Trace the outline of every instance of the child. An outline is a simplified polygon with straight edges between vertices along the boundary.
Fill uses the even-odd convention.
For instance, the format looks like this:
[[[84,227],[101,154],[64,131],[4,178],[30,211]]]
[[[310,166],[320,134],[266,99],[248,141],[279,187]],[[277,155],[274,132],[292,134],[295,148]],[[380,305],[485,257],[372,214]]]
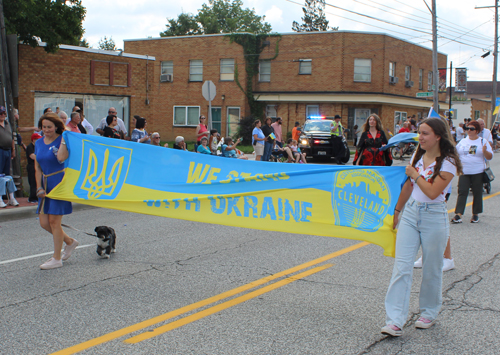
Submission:
[[[212,155],[217,155],[217,151],[218,145],[221,139],[221,137],[219,133],[218,133],[216,129],[211,129],[210,132],[209,144],[208,145],[210,149]]]
[[[295,160],[295,163],[299,163],[299,162],[301,159],[301,157],[303,161],[305,161],[305,157],[299,152],[298,151],[297,141],[293,139],[289,139],[288,141],[288,145],[287,145],[291,151],[293,156]]]

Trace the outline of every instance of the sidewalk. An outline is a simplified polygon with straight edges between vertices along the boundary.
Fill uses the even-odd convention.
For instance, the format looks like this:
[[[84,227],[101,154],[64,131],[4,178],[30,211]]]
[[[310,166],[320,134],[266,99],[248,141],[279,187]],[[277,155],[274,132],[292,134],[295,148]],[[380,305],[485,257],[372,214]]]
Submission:
[[[0,208],[0,222],[4,222],[22,219],[29,218],[37,218],[36,210],[38,205],[37,204],[29,203],[27,197],[15,198],[19,202],[19,206],[8,206],[4,208]],[[73,203],[73,211],[77,211],[87,209],[95,208],[96,207],[75,203]]]

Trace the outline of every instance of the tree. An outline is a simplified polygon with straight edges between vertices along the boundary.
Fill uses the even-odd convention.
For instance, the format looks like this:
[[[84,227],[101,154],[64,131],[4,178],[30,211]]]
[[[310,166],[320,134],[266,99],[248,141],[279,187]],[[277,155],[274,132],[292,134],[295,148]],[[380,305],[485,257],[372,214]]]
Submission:
[[[305,5],[302,9],[304,13],[304,17],[302,17],[303,24],[299,25],[295,20],[292,25],[292,30],[298,32],[326,31],[330,30],[338,30],[338,27],[332,28],[328,26],[329,22],[326,18],[324,12],[325,4],[325,0],[305,0]]]
[[[108,50],[112,51],[117,50],[114,40],[113,40],[111,36],[109,39],[105,36],[103,39],[102,37],[98,43],[98,48],[104,50]]]
[[[83,36],[84,30],[82,24],[87,10],[82,5],[80,0],[35,0],[9,0],[3,2],[6,28],[7,34],[17,34],[19,40],[36,48],[40,40],[46,43],[45,51],[49,52],[55,52],[60,44],[78,45]]]
[[[242,8],[243,0],[209,0],[209,4],[203,4],[197,15],[188,14],[182,13],[177,20],[168,18],[167,30],[159,34],[163,37],[179,35],[191,35],[206,34],[227,33],[248,32],[256,34],[260,34],[269,33],[272,29],[270,24],[264,21],[266,16],[258,16],[254,9]]]
[[[90,46],[87,40],[87,39],[82,37],[82,38],[79,42],[78,46],[88,48],[90,48]]]

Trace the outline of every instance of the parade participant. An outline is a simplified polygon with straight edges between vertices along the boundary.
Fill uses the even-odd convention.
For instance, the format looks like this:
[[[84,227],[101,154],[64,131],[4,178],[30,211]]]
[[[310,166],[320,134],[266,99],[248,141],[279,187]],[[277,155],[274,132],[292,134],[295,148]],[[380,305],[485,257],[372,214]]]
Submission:
[[[275,140],[270,134],[274,134],[274,129],[272,126],[272,121],[271,117],[267,117],[264,123],[265,123],[261,128],[263,133],[266,138],[264,142],[264,151],[261,160],[264,161],[269,161],[269,159],[273,150],[273,148]]]
[[[211,155],[212,154],[208,146],[208,138],[206,137],[202,137],[200,146],[199,144],[197,150],[198,153]]]
[[[330,127],[331,138],[332,150],[332,154],[336,163],[340,165],[345,165],[341,160],[345,154],[345,149],[344,144],[342,139],[343,133],[343,127],[341,123],[341,115],[335,115],[334,120]]]
[[[102,118],[100,123],[99,124],[96,128],[96,132],[101,135],[103,135],[104,131],[104,126],[105,128],[107,124],[106,120],[107,116],[103,118]],[[122,131],[126,137],[128,131],[127,130],[125,126],[124,122],[121,118],[117,117],[118,125],[118,130]],[[108,111],[108,115],[113,115],[117,116],[117,111],[114,107],[110,107]],[[138,116],[133,116],[136,117],[140,117]],[[134,123],[133,126],[135,126]]]
[[[353,130],[353,144],[356,148],[358,142],[360,130],[359,131],[358,125],[354,125]]]
[[[488,141],[478,136],[480,129],[480,124],[476,121],[472,121],[467,124],[468,137],[464,138],[457,144],[456,148],[463,164],[463,175],[460,176],[458,183],[458,196],[455,209],[455,215],[451,222],[454,223],[462,223],[462,216],[465,210],[469,189],[472,189],[473,197],[472,214],[471,223],[479,223],[478,214],[483,212],[483,173],[485,169],[485,160],[491,160],[493,156],[493,151]]]
[[[103,128],[103,136],[106,137],[118,139],[123,139],[125,134],[121,131],[117,130],[118,126],[118,124],[117,117],[113,115],[109,115],[106,119],[107,126]]]
[[[0,106],[0,174],[11,175],[10,172],[11,159],[15,158],[15,145],[13,137],[13,133],[12,128],[8,120],[6,119],[7,115],[6,109],[4,106]]]
[[[480,131],[478,132],[478,136],[489,142],[492,148],[493,146],[493,140],[491,131],[485,127],[485,123],[483,119],[478,119],[477,122],[479,123],[480,127]]]
[[[254,128],[252,132],[252,143],[256,156],[256,161],[260,161],[262,156],[264,152],[264,142],[266,138],[261,128],[260,128],[262,124],[260,120],[256,120],[254,123]]]
[[[44,135],[43,139],[38,139],[35,145],[35,162],[37,193],[39,200],[39,205],[37,210],[41,227],[53,235],[54,249],[53,256],[46,262],[39,267],[42,269],[51,269],[63,266],[62,262],[68,259],[71,255],[73,251],[79,243],[74,239],[69,237],[63,230],[61,224],[63,214],[64,215],[72,213],[72,206],[70,202],[50,199],[46,196],[56,185],[60,183],[64,175],[63,163],[67,158],[69,154],[62,136],[65,129],[64,124],[55,113],[47,113],[40,118],[42,128]],[[61,256],[61,249],[64,241],[66,245],[63,253]]]
[[[136,119],[136,123],[135,128],[132,132],[130,140],[135,142],[149,144],[151,143],[150,137],[145,129],[145,128],[147,124],[146,119],[141,117],[137,117]]]
[[[197,144],[195,148],[195,152],[197,152],[197,146],[202,144],[201,143],[201,138],[206,137],[208,140],[209,136],[209,132],[206,123],[206,117],[202,114],[199,118],[199,122],[201,122],[197,125],[196,130]]]
[[[390,154],[390,150],[381,151],[379,149],[388,143],[381,120],[377,114],[371,114],[363,126],[361,137],[359,141],[354,159],[354,165],[388,166],[392,165],[392,158]]]
[[[419,145],[411,160],[411,164],[406,167],[406,174],[409,178],[405,183],[395,207],[393,225],[393,229],[399,224],[396,241],[396,254],[392,276],[385,300],[386,312],[386,324],[380,332],[393,336],[401,336],[403,326],[406,322],[408,314],[413,272],[413,262],[420,246],[423,253],[423,265],[422,282],[419,299],[421,315],[415,324],[416,328],[429,329],[435,322],[442,304],[442,278],[443,254],[449,234],[449,225],[445,200],[445,194],[449,187],[454,176],[461,173],[462,167],[447,125],[443,120],[435,118],[428,118],[420,124]],[[404,206],[404,213],[400,214]]]
[[[465,135],[464,130],[464,125],[463,123],[459,123],[459,125],[456,129],[456,141],[457,143],[464,138]]]
[[[33,203],[38,203],[38,198],[36,195],[36,184],[35,161],[35,149],[34,145],[38,139],[43,137],[39,134],[34,132],[31,136],[31,143],[27,146],[26,150],[27,166],[28,180],[30,187],[30,193],[28,198],[28,202]]]
[[[81,120],[80,119],[80,114],[77,112],[72,112],[70,116],[70,120],[66,123],[67,128],[72,132],[78,133],[82,133],[78,126],[79,126]],[[67,117],[66,113],[62,110],[59,114],[59,117],[64,121],[62,122],[66,122],[66,118],[65,120],[63,116],[61,116],[62,112]]]

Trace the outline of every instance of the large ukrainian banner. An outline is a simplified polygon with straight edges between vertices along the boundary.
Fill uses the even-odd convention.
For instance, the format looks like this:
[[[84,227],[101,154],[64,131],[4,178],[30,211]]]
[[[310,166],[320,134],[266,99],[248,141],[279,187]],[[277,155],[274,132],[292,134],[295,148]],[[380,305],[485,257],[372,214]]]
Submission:
[[[200,154],[107,138],[65,132],[64,136],[70,155],[65,164],[65,175],[63,180],[47,197],[101,207],[193,221],[264,230],[362,240],[381,246],[384,250],[384,255],[394,256],[395,234],[392,228],[393,213],[405,176],[403,167],[350,167],[311,164],[287,164],[247,161]]]

